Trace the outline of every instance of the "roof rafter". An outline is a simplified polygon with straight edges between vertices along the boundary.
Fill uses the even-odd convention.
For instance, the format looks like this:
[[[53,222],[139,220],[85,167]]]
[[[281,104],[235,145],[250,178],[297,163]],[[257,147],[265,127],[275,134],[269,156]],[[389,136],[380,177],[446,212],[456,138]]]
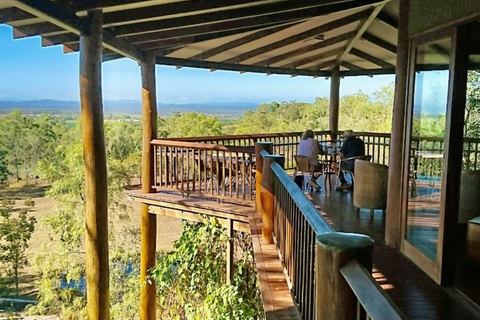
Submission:
[[[343,50],[341,47],[337,48],[324,52],[296,61],[295,62],[280,66],[283,68],[292,68],[294,69],[299,67],[305,65],[334,56],[336,55]]]
[[[350,49],[350,53],[356,56],[366,60],[380,66],[385,69],[395,69],[395,66],[391,64],[364,52],[355,48]]]
[[[398,29],[398,21],[394,18],[390,16],[390,15],[384,12],[380,12],[377,16],[377,19],[382,22],[391,27],[395,29]]]
[[[288,19],[296,18],[301,19],[310,18],[321,14],[343,10],[352,6],[350,3],[331,3],[331,0],[324,1],[312,0],[304,0],[300,1],[285,1],[260,5],[232,10],[224,10],[200,14],[167,19],[143,22],[105,28],[118,36],[173,29],[221,22],[222,21],[231,21],[252,18],[272,17],[274,15],[279,15]],[[360,0],[369,4],[379,0]]]
[[[364,69],[354,64],[350,63],[346,61],[342,61],[341,66],[342,66],[349,69],[350,70],[364,70]]]
[[[235,40],[231,41],[220,46],[206,51],[191,57],[189,59],[198,60],[204,60],[221,53],[242,45],[247,43],[273,34],[291,27],[294,24],[292,23],[282,25],[273,27],[261,30]]]
[[[396,71],[394,67],[393,69],[389,68],[391,69],[364,69],[356,70],[340,71],[340,75],[341,77],[352,76],[369,76],[378,75],[395,74]]]
[[[351,38],[355,35],[355,32],[351,31],[353,32],[348,32],[331,38],[318,43],[306,46],[302,48],[297,49],[278,56],[267,59],[256,63],[258,65],[263,65],[268,66],[277,63],[286,59],[301,55],[310,52],[323,48],[345,41]]]
[[[295,16],[287,13],[285,14],[274,15],[270,18],[264,17],[257,17],[231,21],[226,21],[197,26],[168,30],[151,32],[149,33],[134,35],[123,37],[128,41],[132,43],[138,43],[155,41],[180,37],[199,36],[214,33],[218,33],[223,32],[231,34],[237,34],[243,32],[256,30],[260,28],[293,22],[297,22],[302,20]]]
[[[397,53],[397,46],[389,43],[389,42],[383,40],[367,32],[365,32],[362,36],[361,38],[378,46],[395,54]]]
[[[161,5],[143,7],[126,10],[115,11],[110,13],[105,13],[104,19],[104,23],[109,26],[113,26],[119,24],[131,23],[136,21],[157,20],[178,15],[195,15],[208,12],[208,11],[242,7],[246,5],[260,5],[272,2],[271,1],[259,0],[224,0],[220,1],[202,0],[197,0],[195,1],[185,1],[161,4]],[[281,1],[286,1],[284,0],[277,0],[277,3]]]
[[[319,34],[324,33],[349,24],[357,21],[371,14],[371,10],[368,9],[327,23],[309,30],[287,38],[281,40],[262,47],[258,48],[237,56],[231,58],[222,62],[229,63],[239,63],[246,60],[262,54],[309,38]]]
[[[36,17],[26,12],[15,7],[11,7],[9,8],[0,9],[0,24],[3,23],[7,23],[22,20],[31,19]]]
[[[326,68],[332,69],[330,68],[336,63],[336,59],[333,59],[328,61],[322,62],[316,65],[309,68],[309,70],[320,70]]]
[[[371,24],[375,19],[379,12],[382,10],[386,3],[391,0],[388,0],[383,2],[377,6],[375,8],[368,18],[360,24],[355,36],[349,41],[345,47],[344,51],[339,54],[336,59],[336,63],[332,67],[340,66],[341,63],[355,45],[356,43],[367,29],[368,29]]]
[[[51,23],[72,33],[79,35],[83,33],[88,33],[84,20],[80,19],[73,13],[66,10],[61,6],[48,0],[14,0],[13,3],[16,7],[31,14],[39,17]],[[143,61],[143,53],[139,50],[128,44],[121,39],[117,39],[107,32],[103,32],[103,45],[106,48],[138,61]]]
[[[243,72],[248,72],[272,74],[279,74],[312,76],[316,77],[323,76],[330,76],[330,72],[326,71],[303,70],[299,69],[295,70],[290,69],[266,67],[250,65],[229,64],[205,61],[198,61],[185,59],[181,59],[162,57],[156,57],[156,63],[162,65],[167,65],[185,67],[201,68],[206,69],[223,70]]]

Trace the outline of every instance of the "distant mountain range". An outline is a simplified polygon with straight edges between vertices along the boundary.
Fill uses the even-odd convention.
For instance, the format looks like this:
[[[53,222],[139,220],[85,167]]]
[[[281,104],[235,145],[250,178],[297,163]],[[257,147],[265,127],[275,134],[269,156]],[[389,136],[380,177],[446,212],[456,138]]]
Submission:
[[[200,103],[185,103],[173,104],[157,103],[159,114],[163,116],[170,115],[174,112],[189,112],[193,111],[210,115],[231,117],[234,116],[241,116],[247,110],[253,110],[257,108],[259,104],[250,102],[204,102]],[[15,109],[19,109],[25,112],[70,113],[76,113],[80,112],[80,103],[77,101],[67,101],[46,99],[44,100],[13,101],[0,101],[0,112],[7,112]],[[104,112],[110,114],[116,114],[120,113],[137,115],[141,114],[141,101],[129,100],[108,101],[104,101]]]

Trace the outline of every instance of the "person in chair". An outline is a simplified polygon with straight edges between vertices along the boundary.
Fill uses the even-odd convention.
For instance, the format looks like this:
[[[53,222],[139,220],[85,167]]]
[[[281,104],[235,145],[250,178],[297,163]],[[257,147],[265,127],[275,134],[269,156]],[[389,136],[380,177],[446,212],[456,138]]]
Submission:
[[[354,167],[355,159],[349,159],[354,157],[365,156],[365,146],[363,141],[355,136],[353,130],[346,130],[343,135],[344,141],[337,158],[340,163],[341,160],[341,168],[349,171],[353,173],[354,171]],[[343,171],[339,170],[338,164],[336,170],[337,168],[338,175],[341,185],[337,187],[337,190],[348,190],[352,187],[347,184]]]
[[[298,152],[297,154],[301,156],[305,156],[309,158],[309,163],[310,167],[309,170],[314,173],[321,172],[321,166],[318,159],[318,155],[324,155],[325,153],[323,149],[320,145],[318,141],[314,139],[314,132],[311,130],[306,130],[302,135],[302,139],[299,144],[298,148]],[[313,174],[310,181],[310,185],[316,189],[320,189],[320,187],[315,180],[319,177]]]

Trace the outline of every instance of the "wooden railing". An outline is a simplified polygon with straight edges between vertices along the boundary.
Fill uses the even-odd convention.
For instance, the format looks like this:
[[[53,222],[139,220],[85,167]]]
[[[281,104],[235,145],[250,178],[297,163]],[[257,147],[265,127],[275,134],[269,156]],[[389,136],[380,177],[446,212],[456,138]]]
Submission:
[[[153,147],[153,154],[155,155],[154,168],[155,175],[153,187],[159,190],[172,190],[179,191],[185,194],[197,194],[209,197],[253,201],[255,193],[254,147],[248,146],[230,146],[190,142],[167,140],[153,140],[151,143]]]
[[[271,161],[271,155],[265,150],[260,150],[261,158],[256,161],[263,161],[262,188],[262,200],[264,196],[264,191],[271,184],[264,179],[273,179],[273,194],[274,198],[272,214],[263,211],[269,210],[270,206],[260,206],[263,224],[270,215],[273,220],[273,237],[281,260],[284,266],[284,272],[291,289],[291,293],[302,319],[313,319],[354,318],[346,315],[352,310],[357,313],[358,319],[362,318],[365,313],[372,319],[402,319],[394,304],[387,298],[381,288],[376,284],[369,271],[363,266],[357,263],[359,267],[354,263],[344,266],[346,259],[356,261],[349,256],[359,255],[364,265],[368,265],[371,271],[373,241],[369,237],[355,234],[336,233],[279,163]],[[340,285],[338,279],[343,276],[351,288]],[[369,300],[368,295],[379,297],[378,305]],[[333,248],[342,241],[347,244],[347,249],[339,247]],[[337,299],[329,300],[332,295],[345,295]],[[266,167],[267,163],[273,175],[266,174]],[[268,223],[262,231],[269,230]],[[357,298],[352,299],[352,290]],[[350,306],[358,303],[356,308]],[[331,310],[325,310],[331,305]]]
[[[359,262],[354,259],[340,269],[340,271],[354,293],[357,299],[357,315],[356,319],[361,319],[366,312],[367,319],[378,320],[388,319],[391,320],[397,320],[406,319],[406,318],[387,295],[372,276],[370,272],[363,267]]]
[[[274,192],[276,199],[274,211],[274,234],[277,246],[291,286],[293,295],[303,319],[315,319],[315,275],[314,271],[316,236],[334,231],[326,221],[319,214],[317,210],[281,166],[275,163],[270,166],[274,174]]]
[[[294,156],[297,154],[298,146],[301,140],[302,132],[291,132],[289,133],[273,133],[261,134],[239,135],[232,135],[201,137],[175,138],[169,138],[164,140],[202,143],[209,144],[216,144],[228,146],[254,146],[256,142],[273,142],[273,153],[285,156],[285,169],[290,170],[295,168]],[[382,164],[388,165],[388,161],[390,140],[390,134],[386,133],[379,133],[359,132],[355,134],[364,141],[367,155],[372,155],[372,161]],[[342,141],[340,134],[332,135],[330,131],[315,131],[315,139],[325,148],[335,141],[338,149],[341,148]]]

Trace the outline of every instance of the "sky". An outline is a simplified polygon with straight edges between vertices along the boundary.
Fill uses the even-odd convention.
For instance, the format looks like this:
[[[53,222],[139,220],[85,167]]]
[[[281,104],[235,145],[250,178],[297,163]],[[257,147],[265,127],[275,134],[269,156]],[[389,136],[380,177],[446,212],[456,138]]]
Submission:
[[[221,71],[210,72],[209,70],[188,68],[177,69],[171,66],[156,66],[157,102],[162,103],[216,102],[248,102],[261,103],[275,101],[292,101],[313,102],[316,97],[329,97],[330,81],[324,78],[316,78],[300,76],[292,77],[285,75],[270,75]],[[64,54],[62,46],[41,47],[41,37],[13,40],[12,28],[0,24],[0,100],[29,100],[46,99],[79,101],[79,91],[78,76],[79,68],[79,53]],[[141,100],[140,68],[135,61],[126,58],[102,63],[102,87],[104,100]],[[369,95],[394,81],[393,75],[369,77],[348,77],[341,80],[341,96],[361,91]]]

